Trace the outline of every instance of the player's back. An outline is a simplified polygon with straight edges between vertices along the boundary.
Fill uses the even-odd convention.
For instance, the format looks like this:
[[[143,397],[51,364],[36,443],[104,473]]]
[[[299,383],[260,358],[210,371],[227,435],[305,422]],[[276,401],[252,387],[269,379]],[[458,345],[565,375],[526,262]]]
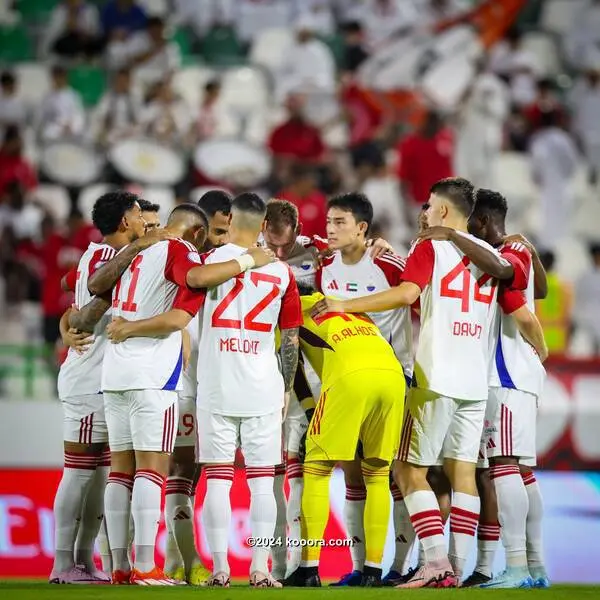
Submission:
[[[253,416],[267,414],[283,407],[284,387],[275,348],[275,328],[279,325],[285,329],[288,313],[299,313],[297,287],[289,266],[282,262],[275,262],[265,266],[251,270],[207,291],[200,317],[200,339],[198,359],[198,389],[197,402],[200,409],[230,416]],[[247,249],[230,243],[212,251],[204,257],[205,264],[228,261],[245,253]],[[290,308],[288,300],[295,298],[295,306]],[[296,317],[295,326],[300,324]]]
[[[402,367],[397,359],[393,350],[371,318],[365,315],[345,313],[328,313],[321,317],[315,318],[311,316],[311,310],[318,301],[325,298],[320,292],[312,295],[301,297],[303,324],[300,330],[300,343],[302,351],[321,380],[323,391],[351,372],[363,370],[390,370],[402,372]]]
[[[102,362],[107,343],[105,329],[111,318],[110,308],[96,325],[93,332],[94,342],[88,350],[81,354],[70,348],[67,357],[60,370],[58,378],[58,390],[60,398],[92,394],[98,393],[101,389]],[[115,249],[106,244],[91,243],[78,262],[75,289],[75,308],[80,309],[91,301],[92,297],[88,289],[88,280],[94,272],[115,255]]]
[[[177,267],[177,257],[181,252],[194,262],[201,263],[196,249],[189,243],[179,239],[159,242],[139,253],[119,279],[113,291],[112,314],[114,318],[121,317],[129,321],[148,319],[171,310],[181,293],[191,293],[173,282],[173,272]],[[103,367],[103,389],[114,391],[137,389],[181,390],[182,360],[182,336],[180,330],[160,338],[142,337],[132,337],[118,344],[110,344],[106,352]]]
[[[528,392],[537,396],[541,393],[546,372],[536,353],[530,344],[521,336],[514,318],[499,310],[496,316],[496,321],[492,328],[492,359],[490,363],[490,387],[501,387]],[[531,312],[535,312],[535,304],[534,275],[529,252],[521,242],[512,242],[499,248],[500,254],[515,254],[527,268],[529,275],[526,289],[524,290],[527,306]]]
[[[487,399],[490,327],[497,309],[497,281],[481,271],[453,244],[447,241],[423,241],[412,249],[416,253],[418,246],[424,269],[431,269],[430,279],[421,296],[421,326],[414,373],[416,387],[431,390],[443,396],[467,400],[480,400]],[[474,241],[492,251],[492,247],[479,239],[469,236]]]

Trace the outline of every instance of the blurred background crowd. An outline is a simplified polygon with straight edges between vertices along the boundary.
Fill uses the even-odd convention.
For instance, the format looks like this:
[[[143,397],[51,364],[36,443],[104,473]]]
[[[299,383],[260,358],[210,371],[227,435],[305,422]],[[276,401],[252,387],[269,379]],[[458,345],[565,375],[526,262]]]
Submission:
[[[403,255],[415,233],[417,215],[433,181],[456,174],[504,193],[509,201],[509,231],[523,233],[535,243],[549,273],[549,297],[538,307],[552,354],[586,358],[600,354],[600,324],[596,309],[600,296],[600,0],[187,0],[0,0],[0,395],[15,369],[36,369],[36,358],[45,352],[53,366],[59,345],[58,318],[73,299],[60,289],[60,280],[98,233],[88,222],[92,205],[100,194],[115,186],[127,186],[158,206],[163,219],[177,202],[195,200],[208,188],[221,187],[234,193],[250,189],[297,204],[305,235],[324,235],[327,197],[351,189],[363,190],[375,205],[374,235],[383,235]]]

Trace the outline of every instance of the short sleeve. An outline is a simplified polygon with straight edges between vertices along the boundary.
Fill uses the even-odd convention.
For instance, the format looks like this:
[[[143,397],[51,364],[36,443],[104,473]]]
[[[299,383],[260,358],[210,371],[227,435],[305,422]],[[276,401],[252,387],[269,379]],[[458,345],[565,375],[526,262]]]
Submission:
[[[167,259],[165,267],[165,278],[173,283],[183,287],[187,287],[187,274],[193,268],[203,264],[200,256],[195,248],[189,244],[180,240],[168,240],[168,247]]]
[[[324,251],[328,249],[328,244],[327,240],[317,235],[313,235],[310,239],[309,245],[314,247],[320,252]]]
[[[288,266],[289,278],[289,282],[282,299],[281,307],[278,322],[280,330],[300,327],[303,323],[303,319],[299,292],[296,281],[291,271]]]
[[[407,258],[406,263],[402,277],[402,281],[410,282],[415,284],[423,290],[431,281],[432,277],[435,258],[435,252],[431,240],[426,240],[416,244]]]
[[[381,270],[385,276],[388,283],[391,287],[397,287],[402,281],[402,276],[406,263],[404,259],[394,254],[387,253],[378,257],[373,261]]]
[[[501,285],[498,294],[498,302],[504,313],[508,315],[511,314],[526,304],[526,299],[524,293],[520,290],[513,289],[511,286]]]
[[[89,263],[88,268],[88,279],[91,278],[94,273],[115,256],[116,252],[113,248],[104,247],[106,248],[101,248],[95,251]]]
[[[524,245],[519,243],[515,243],[504,247],[500,251],[502,257],[509,261],[515,271],[510,285],[514,289],[519,290],[523,290],[527,288],[529,281],[529,277],[531,266],[531,255]]]
[[[174,299],[172,309],[177,309],[182,310],[194,317],[203,305],[206,294],[206,289],[198,290],[193,290],[189,288],[181,286],[178,290]]]

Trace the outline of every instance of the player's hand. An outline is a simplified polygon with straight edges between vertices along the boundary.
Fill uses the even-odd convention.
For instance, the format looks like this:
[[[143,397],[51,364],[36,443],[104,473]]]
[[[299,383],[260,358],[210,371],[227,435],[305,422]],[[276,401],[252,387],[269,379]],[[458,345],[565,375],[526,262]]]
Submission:
[[[454,229],[448,227],[438,226],[430,227],[420,232],[417,236],[417,239],[420,241],[426,240],[445,241],[450,240],[454,233]]]
[[[503,240],[504,243],[510,243],[515,242],[522,243],[532,254],[536,252],[534,245],[524,236],[521,234],[511,234],[504,237]]]
[[[284,406],[282,410],[282,424],[285,420],[289,409],[291,398],[291,392],[285,392],[284,395]]]
[[[366,240],[366,247],[370,249],[370,256],[374,259],[387,253],[395,253],[395,251],[391,244],[382,238],[378,238]]]
[[[323,261],[327,258],[333,255],[334,251],[332,249],[326,248],[326,249],[319,251],[316,256],[317,263],[317,267],[320,268],[323,266]]]
[[[336,300],[329,298],[325,298],[315,304],[311,311],[311,316],[315,318],[319,317],[328,313],[335,312],[344,312],[343,301]]]
[[[145,249],[161,241],[175,239],[174,235],[163,228],[157,228],[145,234],[145,235],[134,242],[136,246],[140,249],[140,251]]]
[[[62,337],[62,341],[66,347],[73,348],[78,354],[82,354],[87,351],[94,341],[94,336],[87,332],[81,332],[74,328],[70,328]]]
[[[126,320],[121,317],[115,317],[111,322],[106,328],[107,336],[111,341],[113,343],[118,343],[122,342],[126,340],[130,337],[130,322]]]
[[[271,263],[276,262],[278,259],[272,251],[267,248],[259,247],[254,247],[248,249],[247,253],[253,257],[255,264],[255,268],[264,266]]]

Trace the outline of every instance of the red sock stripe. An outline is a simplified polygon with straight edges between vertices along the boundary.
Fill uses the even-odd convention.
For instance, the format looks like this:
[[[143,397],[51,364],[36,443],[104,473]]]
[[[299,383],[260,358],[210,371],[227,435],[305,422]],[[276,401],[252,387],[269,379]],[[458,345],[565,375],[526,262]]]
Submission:
[[[192,494],[193,481],[187,478],[181,477],[168,477],[166,483],[166,494],[182,494],[186,495],[191,496]]]
[[[92,437],[93,427],[94,413],[92,413],[81,419],[80,420],[79,443],[88,444],[92,444]]]
[[[401,437],[400,446],[398,454],[398,458],[403,461],[407,461],[410,447],[410,443],[412,435],[413,421],[412,416],[407,412],[402,429]]]
[[[361,501],[366,500],[366,488],[363,486],[355,486],[347,485],[346,490],[345,499],[348,501]]]
[[[246,467],[246,480],[250,479],[264,477],[269,477],[273,478],[275,473],[275,469],[274,465],[269,467]]]
[[[287,471],[286,469],[288,479],[301,478],[303,477],[303,466],[298,459],[291,459],[287,465]]]
[[[518,465],[495,465],[490,468],[489,476],[491,480],[506,476],[520,476],[520,471]]]
[[[78,469],[91,470],[95,470],[98,463],[99,456],[94,455],[80,454],[69,452],[64,452],[64,468]]]
[[[477,536],[478,540],[487,541],[498,541],[500,537],[500,527],[499,523],[481,523],[478,525]]]
[[[133,487],[133,475],[117,472],[111,472],[108,477],[107,483],[110,484],[110,483],[122,485],[126,487],[131,491]]]
[[[411,522],[419,540],[436,535],[444,535],[443,529],[442,518],[440,510],[437,510],[433,510],[423,511],[410,516]]]
[[[512,434],[513,436],[512,420],[513,416],[511,411],[504,405],[501,405],[501,412],[500,426],[501,430],[501,448],[502,456],[512,456],[513,450],[513,441]]]
[[[171,453],[173,450],[176,433],[177,425],[175,417],[175,404],[173,404],[164,411],[163,426],[162,449],[163,452]]]
[[[110,467],[111,465],[111,453],[109,448],[106,448],[103,452],[101,456],[99,461],[98,466],[105,467]]]
[[[530,472],[526,473],[521,473],[522,479],[525,486],[535,483],[537,481],[534,473],[533,472]]]
[[[286,472],[286,467],[284,463],[277,465],[274,468],[274,476],[284,476]]]
[[[451,507],[450,522],[450,533],[460,533],[475,536],[478,524],[479,514],[456,507]]]
[[[163,487],[165,481],[165,477],[159,473],[155,471],[151,470],[137,470],[135,474],[134,481],[137,479],[145,479],[154,483],[161,488]]]
[[[401,491],[398,487],[394,481],[390,485],[390,490],[392,497],[394,501],[402,501],[404,497]]]
[[[233,465],[208,465],[203,468],[206,473],[207,479],[221,479],[226,480],[233,481],[234,477],[234,469]]]

